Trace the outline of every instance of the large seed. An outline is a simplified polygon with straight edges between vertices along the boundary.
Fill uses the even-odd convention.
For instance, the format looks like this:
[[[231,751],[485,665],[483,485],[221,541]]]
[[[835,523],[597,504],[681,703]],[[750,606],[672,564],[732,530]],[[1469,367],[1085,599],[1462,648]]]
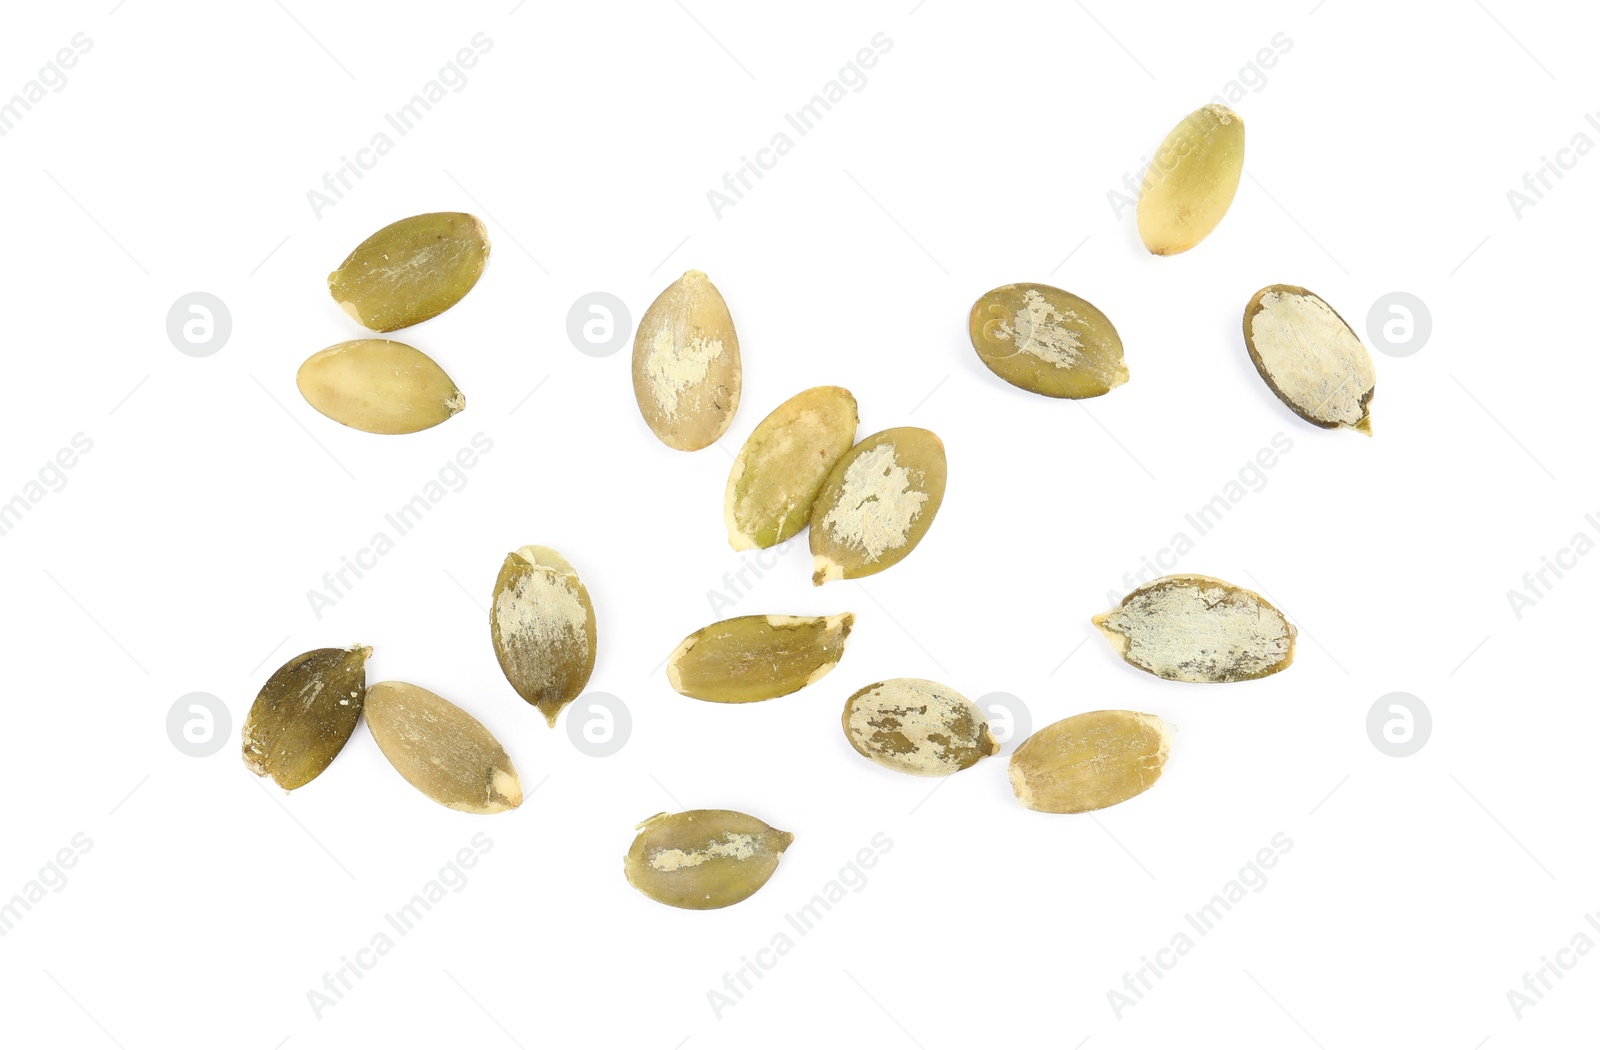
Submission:
[[[856,401],[849,391],[835,386],[819,386],[804,391],[780,405],[757,426],[736,456],[726,487],[724,512],[731,545],[735,549],[768,548],[796,534],[809,523],[814,502],[832,468],[853,445],[858,421]]]
[[[1093,618],[1093,623],[1102,631],[1127,663],[1164,679],[1198,683],[1224,683],[1260,678],[1287,668],[1293,660],[1296,631],[1280,611],[1256,593],[1215,578],[1196,575],[1164,576],[1129,593],[1116,608]]]
[[[876,763],[899,772],[922,776],[944,776],[960,771],[999,751],[1001,745],[993,739],[980,709],[965,697],[942,684],[926,680],[904,678],[879,682],[859,690],[847,700],[842,719],[845,734],[856,751]]]
[[[630,884],[653,900],[682,909],[705,910],[727,907],[751,896],[771,878],[782,855],[795,838],[791,833],[775,830],[761,820],[738,812],[723,810],[694,810],[676,814],[660,813],[638,825],[639,832],[624,859],[624,872]]]
[[[482,724],[458,707],[430,691],[411,684],[391,681],[369,686],[364,707],[365,720],[380,749],[397,771],[424,795],[446,807],[470,813],[489,814],[516,808],[524,800],[518,775],[504,748]]]
[[[669,657],[666,669],[670,684],[678,693],[698,699],[724,703],[742,703],[766,700],[790,694],[821,679],[837,665],[854,622],[851,612],[825,617],[805,617],[766,615],[741,616],[712,624],[688,636]]]
[[[471,214],[443,212],[415,215],[386,226],[363,241],[328,278],[329,292],[340,307],[359,323],[374,331],[387,332],[410,326],[440,314],[462,299],[474,286],[487,264],[491,246],[483,223]]]
[[[1302,287],[1280,284],[1261,289],[1248,303],[1243,321],[1246,346],[1259,373],[1281,401],[1303,419],[1327,430],[1345,426],[1371,435],[1369,404],[1374,394],[1375,374],[1371,356],[1354,331],[1324,300]]]
[[[1168,755],[1170,735],[1164,721],[1153,715],[1121,710],[1084,713],[1048,725],[1025,740],[1012,755],[1009,771],[1013,790],[1024,807],[1047,813],[1081,813],[1100,809],[1128,800],[1150,788],[1160,777]]]
[[[1056,398],[1086,398],[1102,395],[1128,381],[1121,339],[1108,317],[1088,301],[1063,290],[1040,284],[1013,284],[995,288],[978,299],[969,314],[969,336],[982,362],[1000,378],[1024,390]]]
[[[553,728],[561,710],[581,693],[594,668],[596,653],[596,623],[591,598],[572,565],[556,551],[540,546],[526,546],[506,557],[496,582],[491,612],[491,634],[496,656],[508,681],[527,702],[538,708]]]
[[[643,314],[634,338],[633,381],[638,406],[647,424],[661,441],[676,450],[695,451],[714,443],[728,428],[740,401],[742,370],[738,340],[725,300],[703,272],[690,270],[663,291]]]
[[[1161,143],[1144,178],[1137,207],[1138,230],[1147,249],[1156,255],[1170,255],[1189,250],[1211,233],[1222,220],[1234,199],[1243,169],[1245,132],[1241,118],[1226,106],[1212,103],[1189,114]]]
[[[927,430],[906,427],[882,431],[861,441],[836,464],[813,507],[809,545],[815,561],[813,583],[870,576],[893,566],[909,554],[927,533],[943,499],[948,472],[943,444],[937,436]]]
[[[325,416],[354,429],[377,434],[410,434],[438,425],[464,408],[465,397],[442,368],[421,351],[395,340],[363,339],[339,343],[310,356],[299,369],[296,383],[308,403]]]
[[[259,776],[268,776],[287,791],[309,783],[328,767],[351,736],[359,720],[366,691],[364,665],[372,650],[359,644],[348,649],[326,648],[303,653],[287,662],[270,676],[252,705],[242,730],[242,756],[247,767]]]

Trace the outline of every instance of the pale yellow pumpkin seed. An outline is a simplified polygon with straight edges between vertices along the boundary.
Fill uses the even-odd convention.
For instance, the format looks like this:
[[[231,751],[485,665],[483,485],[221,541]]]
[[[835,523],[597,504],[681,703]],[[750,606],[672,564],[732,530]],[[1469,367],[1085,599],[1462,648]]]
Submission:
[[[1161,776],[1169,751],[1170,730],[1157,716],[1121,709],[1080,714],[1048,725],[1025,740],[1011,757],[1009,771],[1013,790],[1020,802],[1030,809],[1050,813],[1081,813],[1100,809],[1131,799],[1152,787]]]
[[[941,504],[946,487],[947,467],[943,444],[935,434],[919,428],[904,427],[883,431],[862,440],[836,464],[813,505],[809,546],[814,559],[813,583],[870,576],[893,566],[909,554],[925,536]]]
[[[438,425],[465,408],[465,397],[450,378],[428,355],[401,342],[381,339],[362,339],[340,343],[315,353],[302,364],[297,375],[297,387],[310,405],[328,418],[355,429],[374,434],[410,434]]]
[[[695,910],[720,909],[747,899],[768,882],[795,836],[775,829],[755,817],[729,810],[694,810],[675,814],[661,813],[638,825],[639,832],[624,859],[624,873],[630,884],[649,898],[674,907]]]
[[[726,432],[737,409],[742,389],[742,370],[739,342],[724,298],[703,272],[690,270],[662,292],[644,313],[635,332],[633,359],[633,384],[638,405],[647,424],[662,442],[675,449],[692,451],[708,447]]]
[[[1280,284],[1260,289],[1247,305],[1243,322],[1246,345],[1253,363],[1273,393],[1300,418],[1326,429],[1346,427],[1371,435],[1369,404],[1374,394],[1375,376],[1372,358],[1356,333],[1324,300],[1302,287]]]
[[[428,690],[406,683],[390,681],[368,687],[363,711],[366,723],[382,753],[402,776],[428,798],[451,809],[476,814],[490,814],[517,808],[523,800],[519,777],[506,751],[484,726],[464,710]]]
[[[1209,104],[1188,115],[1160,144],[1144,178],[1136,212],[1139,232],[1147,249],[1157,255],[1177,254],[1195,247],[1219,225],[1234,199],[1243,170],[1246,135],[1241,117],[1222,104]]]
[[[726,487],[724,511],[731,546],[737,550],[771,547],[793,536],[809,523],[812,507],[832,468],[854,443],[858,419],[856,401],[849,391],[833,385],[808,388],[779,406],[758,425],[741,448],[732,467]]]
[[[992,289],[977,300],[969,315],[969,337],[981,361],[1000,378],[1024,390],[1056,398],[1086,398],[1102,395],[1128,381],[1121,338],[1107,316],[1087,300],[1057,288],[1040,284],[1011,284]]]
[[[594,668],[596,656],[596,620],[590,596],[573,566],[554,549],[529,545],[506,557],[496,582],[491,608],[491,635],[495,653],[506,678],[524,700],[538,708],[553,728],[561,710],[582,692]]]
[[[364,240],[328,278],[329,292],[341,308],[360,324],[379,333],[397,330],[437,316],[462,299],[475,285],[487,263],[491,248],[484,224],[471,214],[444,212],[415,215],[390,224]]]
[[[1265,597],[1211,576],[1175,575],[1159,578],[1134,590],[1115,608],[1092,619],[1127,663],[1164,679],[1198,683],[1226,683],[1261,678],[1287,668],[1293,662],[1296,628]]]
[[[1001,746],[991,736],[981,710],[967,698],[938,682],[904,678],[875,683],[857,691],[847,700],[842,717],[844,731],[854,750],[881,766],[904,773],[921,776],[945,776],[970,767],[983,758],[997,753]]]
[[[669,682],[678,693],[698,699],[724,703],[756,702],[787,695],[819,680],[837,666],[855,619],[852,613],[823,617],[751,615],[716,622],[688,636],[669,657],[666,667]]]

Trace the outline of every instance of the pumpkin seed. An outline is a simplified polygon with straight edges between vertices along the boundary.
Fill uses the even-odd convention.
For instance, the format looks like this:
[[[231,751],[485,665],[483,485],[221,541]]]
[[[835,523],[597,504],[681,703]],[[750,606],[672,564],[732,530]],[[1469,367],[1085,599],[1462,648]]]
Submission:
[[[303,653],[287,662],[271,675],[254,701],[242,730],[242,756],[247,767],[259,776],[271,777],[280,787],[291,791],[312,781],[329,766],[351,736],[360,717],[366,691],[365,663],[372,649],[358,645],[347,649],[325,648]]]
[[[647,424],[661,441],[674,449],[693,451],[711,445],[728,429],[740,401],[742,370],[737,336],[725,300],[703,272],[690,270],[659,294],[643,315],[634,337],[633,380],[637,403]]]
[[[1044,284],[1011,284],[992,289],[977,300],[969,315],[969,337],[981,361],[1000,378],[1022,389],[1055,398],[1086,398],[1102,395],[1128,381],[1121,339],[1108,317],[1092,304],[1068,292]]]
[[[746,900],[768,882],[794,835],[774,829],[755,817],[729,810],[693,810],[677,814],[659,813],[638,825],[639,832],[624,859],[624,873],[630,884],[649,898],[674,907],[696,910],[718,909]]]
[[[1001,745],[991,737],[981,710],[968,699],[944,685],[927,680],[904,678],[875,683],[858,691],[847,700],[842,719],[845,733],[854,750],[876,763],[899,772],[922,776],[945,776],[964,769],[999,751]]]
[[[1157,255],[1178,254],[1197,245],[1216,228],[1227,212],[1235,196],[1243,170],[1245,135],[1243,120],[1227,106],[1210,103],[1187,116],[1164,138],[1143,180],[1137,208],[1137,222],[1141,237],[1148,250]]]
[[[666,667],[670,684],[678,693],[698,699],[723,703],[744,703],[766,700],[790,694],[821,679],[837,665],[854,622],[851,612],[825,617],[754,615],[731,618],[710,625],[686,637],[669,658]]]
[[[1256,593],[1215,578],[1196,575],[1176,575],[1159,578],[1129,593],[1116,608],[1093,618],[1093,623],[1102,631],[1127,663],[1164,679],[1201,683],[1236,682],[1264,677],[1288,667],[1293,660],[1296,629],[1276,607]]]
[[[450,378],[428,355],[401,342],[381,339],[362,339],[338,343],[311,356],[300,366],[296,383],[309,404],[328,418],[355,429],[376,434],[410,434],[438,425],[463,409],[466,399]]]
[[[553,729],[560,711],[581,693],[593,670],[596,656],[596,621],[590,596],[572,565],[556,551],[542,546],[526,546],[506,557],[497,579],[491,609],[491,636],[497,659],[509,683],[526,701],[539,709]]]
[[[1356,333],[1324,300],[1302,287],[1280,284],[1261,289],[1248,303],[1243,322],[1246,345],[1253,363],[1273,393],[1299,417],[1324,429],[1347,427],[1371,435],[1369,407],[1374,392],[1375,374],[1372,359]]]
[[[402,776],[428,798],[451,809],[478,814],[496,813],[518,807],[524,798],[517,773],[503,747],[483,725],[460,708],[428,690],[407,683],[393,681],[374,684],[367,689],[364,710],[366,722],[382,753]]]
[[[928,430],[906,427],[882,431],[861,441],[834,466],[812,509],[810,547],[815,563],[813,583],[869,576],[889,568],[907,556],[925,536],[941,504],[946,487],[947,469],[943,443]]]
[[[1109,710],[1080,714],[1048,725],[1025,740],[1012,755],[1009,770],[1013,791],[1025,807],[1047,813],[1079,813],[1101,809],[1128,800],[1151,788],[1161,776],[1169,751],[1170,734],[1165,723],[1157,716],[1124,710]]]
[[[358,245],[328,279],[329,292],[342,309],[363,326],[378,332],[389,332],[415,324],[441,314],[466,296],[481,276],[491,251],[484,223],[468,213],[439,212],[411,216],[384,227]]]
[[[858,424],[857,403],[849,391],[836,386],[819,386],[801,392],[779,406],[756,427],[737,455],[726,486],[724,515],[733,549],[769,548],[795,535],[809,523],[813,505],[831,469],[852,446]]]

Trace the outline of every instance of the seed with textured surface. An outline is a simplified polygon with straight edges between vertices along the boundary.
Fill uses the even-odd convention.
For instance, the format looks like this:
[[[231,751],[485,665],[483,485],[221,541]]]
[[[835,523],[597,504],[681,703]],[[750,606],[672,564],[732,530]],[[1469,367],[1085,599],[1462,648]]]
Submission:
[[[661,441],[674,449],[694,451],[712,444],[728,429],[739,403],[742,384],[742,368],[738,341],[725,300],[703,272],[690,270],[662,292],[646,310],[634,335],[633,382],[638,405],[647,424]]]
[[[727,907],[753,895],[770,879],[794,835],[774,829],[761,820],[738,812],[722,810],[694,810],[675,814],[660,813],[638,825],[639,832],[624,859],[624,872],[630,884],[653,900],[679,908],[705,910]]]
[[[591,598],[572,565],[555,550],[529,545],[506,557],[496,582],[491,611],[491,634],[496,655],[507,680],[527,702],[537,707],[553,728],[561,710],[581,693],[594,668],[596,653],[596,623]]]
[[[731,544],[735,550],[770,547],[796,534],[809,523],[813,504],[832,468],[853,445],[858,421],[856,401],[849,391],[834,385],[809,388],[780,405],[756,427],[737,455],[727,482],[724,511]]]
[[[726,703],[744,703],[785,696],[819,680],[837,665],[854,622],[853,613],[823,617],[804,617],[769,615],[741,616],[712,624],[688,636],[669,657],[666,668],[670,684],[678,693],[698,699]]]
[[[424,321],[449,309],[470,291],[483,272],[491,250],[484,224],[471,214],[444,212],[415,215],[388,225],[362,242],[328,278],[329,291],[337,304],[359,323],[374,331],[389,332]]]
[[[269,776],[281,787],[289,791],[309,783],[328,767],[351,736],[360,717],[366,692],[365,663],[372,649],[358,645],[347,649],[327,648],[310,651],[291,659],[272,674],[254,701],[241,732],[245,766],[259,776]]]
[[[1169,731],[1163,720],[1153,715],[1121,710],[1084,713],[1048,725],[1025,740],[1011,757],[1009,771],[1014,793],[1026,808],[1049,813],[1078,813],[1101,809],[1128,800],[1150,788],[1160,778],[1169,750]]]
[[[363,339],[339,343],[310,356],[299,369],[296,383],[308,403],[325,416],[354,429],[377,434],[410,434],[438,425],[463,409],[466,399],[443,369],[423,352],[395,340]]]
[[[1248,302],[1243,321],[1246,346],[1257,369],[1275,395],[1300,417],[1324,429],[1347,427],[1371,435],[1369,404],[1374,394],[1375,374],[1371,356],[1354,331],[1324,300],[1302,287],[1278,284],[1262,289]]]
[[[1288,667],[1293,661],[1296,630],[1278,609],[1254,592],[1208,576],[1175,575],[1157,579],[1128,594],[1117,607],[1092,619],[1127,663],[1159,677],[1177,681],[1204,683],[1234,682],[1264,677]]]
[[[1102,395],[1128,381],[1121,339],[1111,322],[1096,306],[1066,291],[1042,284],[1014,284],[998,287],[984,294],[973,306],[969,316],[969,337],[982,362],[999,377],[1021,389],[1056,398],[1084,398]]]
[[[947,468],[943,443],[928,430],[906,427],[883,431],[862,440],[835,465],[813,507],[809,546],[815,562],[813,583],[870,576],[892,566],[908,555],[927,533],[942,501],[946,486]]]
[[[904,773],[923,776],[944,776],[965,769],[1000,750],[1000,745],[989,734],[986,720],[976,705],[947,686],[927,680],[903,678],[876,683],[860,690],[847,699],[842,718],[845,734],[856,751],[879,765]]]
[[[523,800],[518,774],[503,747],[481,723],[452,703],[421,687],[391,680],[368,687],[364,708],[365,720],[380,749],[397,771],[424,795],[446,807],[470,813],[489,814],[516,808]]]
[[[1144,178],[1137,207],[1137,221],[1143,243],[1153,254],[1168,255],[1184,252],[1201,242],[1222,220],[1234,199],[1244,167],[1245,129],[1240,116],[1221,104],[1209,104],[1188,115],[1162,142]]]

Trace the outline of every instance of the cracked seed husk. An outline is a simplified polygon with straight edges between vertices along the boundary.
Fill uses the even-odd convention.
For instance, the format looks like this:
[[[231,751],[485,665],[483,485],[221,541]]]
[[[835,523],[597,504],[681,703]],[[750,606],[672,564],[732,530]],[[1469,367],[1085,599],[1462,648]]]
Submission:
[[[1197,683],[1225,683],[1261,678],[1287,668],[1293,661],[1296,629],[1276,607],[1256,593],[1219,579],[1197,575],[1176,575],[1159,578],[1134,590],[1115,608],[1092,619],[1128,664],[1164,679]]]
[[[810,526],[810,549],[814,559],[813,584],[819,585],[830,580],[860,578],[880,572],[903,560],[924,538],[941,504],[946,487],[947,467],[943,444],[935,434],[919,428],[905,427],[882,431],[862,440],[835,465],[814,504]]]
[[[294,790],[312,781],[330,765],[352,734],[360,717],[366,692],[365,663],[372,649],[358,644],[348,649],[326,648],[306,652],[288,661],[270,676],[253,703],[242,729],[242,749],[245,766],[258,775],[269,777],[286,790]]]
[[[635,334],[632,368],[633,382],[638,407],[650,428],[663,443],[677,450],[695,451],[713,444],[729,427],[739,404],[742,385],[742,370],[738,340],[729,310],[719,291],[703,273],[692,269],[662,291],[643,314]]]
[[[491,249],[484,223],[468,213],[439,212],[412,216],[383,227],[360,244],[328,278],[329,291],[336,303],[357,322],[374,331],[389,332],[413,325],[444,312],[468,294],[484,271]]]
[[[1102,395],[1128,381],[1120,335],[1105,314],[1084,299],[1049,285],[1024,283],[1001,286],[986,293],[975,302],[969,316],[969,337],[980,359],[996,375],[1019,388],[1049,397],[1081,399]]]
[[[369,433],[394,435],[415,433],[440,424],[464,408],[466,398],[440,366],[422,352],[406,344],[387,339],[362,339],[339,343],[311,355],[300,367],[296,379],[300,392],[313,408],[338,423]]]
[[[1166,137],[1157,150],[1142,183],[1136,217],[1141,238],[1148,250],[1157,255],[1178,254],[1196,246],[1217,227],[1227,212],[1235,196],[1243,170],[1246,133],[1242,119],[1225,105],[1209,104],[1188,115]]]
[[[523,799],[520,781],[510,757],[488,729],[462,709],[430,691],[407,683],[392,681],[374,684],[367,689],[364,707],[365,720],[380,750],[402,777],[431,800],[452,809],[473,814],[493,814],[518,807]]]
[[[1369,407],[1376,386],[1372,358],[1356,333],[1324,300],[1302,287],[1278,283],[1259,290],[1246,307],[1243,324],[1246,344],[1253,363],[1273,393],[1299,417],[1326,430],[1346,427],[1371,435]]]
[[[888,680],[864,687],[847,699],[842,718],[845,733],[854,750],[877,764],[899,772],[921,776],[945,776],[966,769],[1001,749],[991,735],[981,710],[967,698],[944,685],[928,680],[904,678]]]
[[[1009,771],[1014,794],[1026,808],[1049,813],[1080,813],[1102,809],[1128,800],[1151,788],[1161,776],[1169,751],[1170,731],[1158,716],[1124,710],[1107,710],[1080,714],[1048,725],[1025,740],[1011,757]]]
[[[497,658],[508,681],[525,700],[539,709],[553,728],[561,710],[581,693],[593,670],[596,656],[596,623],[591,598],[572,565],[556,551],[542,546],[527,546],[507,556],[498,575],[491,605],[491,636]]]
[[[638,824],[639,832],[624,859],[624,873],[630,884],[650,899],[675,907],[694,910],[718,909],[746,900],[768,882],[795,836],[775,829],[755,817],[729,810],[693,810],[675,814],[661,813]]]
[[[821,679],[837,665],[854,622],[851,612],[823,617],[764,615],[741,616],[714,623],[688,636],[669,657],[666,668],[670,684],[679,693],[696,699],[724,703],[744,703],[766,700],[790,694]]]
[[[858,419],[856,401],[849,391],[837,386],[819,386],[801,392],[779,406],[757,426],[740,450],[731,469],[725,492],[724,512],[730,543],[735,550],[771,547],[795,535],[809,523],[813,505],[832,468],[854,443]]]

